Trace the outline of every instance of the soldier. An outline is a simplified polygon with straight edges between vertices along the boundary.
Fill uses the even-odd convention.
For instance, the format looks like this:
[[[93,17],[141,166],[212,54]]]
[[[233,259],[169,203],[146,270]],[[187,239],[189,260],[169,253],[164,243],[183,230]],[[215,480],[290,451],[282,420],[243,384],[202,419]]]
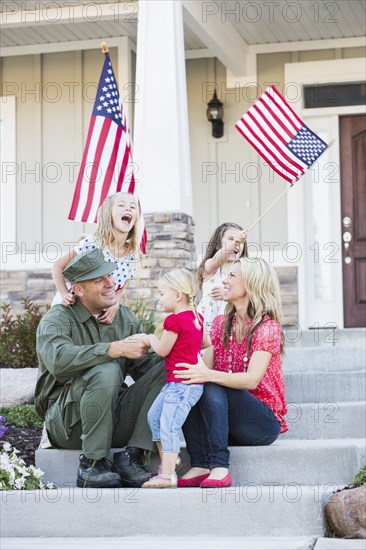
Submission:
[[[53,447],[65,449],[82,449],[77,476],[77,486],[82,487],[139,487],[152,476],[141,464],[141,456],[144,450],[151,452],[154,448],[146,414],[165,383],[164,361],[149,349],[150,345],[139,320],[125,306],[120,306],[112,324],[99,323],[98,319],[105,309],[116,303],[115,283],[111,274],[116,267],[113,262],[106,262],[100,249],[96,249],[89,253],[76,256],[67,266],[63,273],[72,286],[77,302],[72,306],[56,305],[43,316],[37,331],[37,349],[39,368],[35,393],[35,405],[38,413],[45,421],[48,435]],[[114,454],[113,465],[107,460],[111,447],[124,447],[121,452]],[[136,383],[128,387],[124,380],[128,373]]]

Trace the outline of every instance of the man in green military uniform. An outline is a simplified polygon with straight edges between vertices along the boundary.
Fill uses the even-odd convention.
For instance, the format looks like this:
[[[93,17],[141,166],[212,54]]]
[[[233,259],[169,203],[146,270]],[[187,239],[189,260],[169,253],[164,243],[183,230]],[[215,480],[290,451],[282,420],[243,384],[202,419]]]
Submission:
[[[147,422],[147,412],[165,382],[164,360],[149,350],[149,342],[137,317],[125,307],[121,306],[111,324],[98,323],[98,316],[108,307],[116,303],[115,284],[111,272],[116,268],[114,263],[105,261],[102,253],[98,248],[87,254],[78,255],[69,263],[64,272],[77,298],[74,306],[55,305],[43,316],[37,331],[37,349],[39,368],[35,393],[35,405],[38,413],[45,421],[49,438],[54,447],[66,449],[82,449],[76,484],[81,487],[140,487],[151,475],[131,456],[143,449],[153,451],[150,429]],[[124,447],[121,452],[115,454],[112,467],[107,460],[111,447]],[[123,382],[128,373],[136,382],[129,387]]]

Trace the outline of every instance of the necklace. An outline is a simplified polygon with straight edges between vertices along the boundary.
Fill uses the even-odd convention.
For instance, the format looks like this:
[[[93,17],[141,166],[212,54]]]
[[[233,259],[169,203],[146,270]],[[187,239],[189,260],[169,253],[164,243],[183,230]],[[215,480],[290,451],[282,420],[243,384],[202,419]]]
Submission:
[[[233,343],[234,337],[236,340],[236,315],[234,315],[234,316],[231,328],[229,341],[228,360],[228,372],[232,373],[233,351]],[[248,366],[248,362],[249,360],[247,351],[246,351],[243,358],[243,372],[247,372]],[[243,338],[242,342],[245,339]]]

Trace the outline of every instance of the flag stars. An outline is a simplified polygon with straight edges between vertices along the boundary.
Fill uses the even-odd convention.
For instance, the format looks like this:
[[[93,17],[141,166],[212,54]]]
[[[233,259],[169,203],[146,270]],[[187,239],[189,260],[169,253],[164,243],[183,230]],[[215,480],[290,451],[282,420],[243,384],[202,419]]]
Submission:
[[[120,103],[118,89],[111,65],[104,68],[98,89],[95,105],[93,111],[94,115],[109,117],[114,123],[123,128],[123,121],[120,112]]]
[[[288,143],[287,147],[303,162],[309,167],[310,167],[313,163],[326,148],[326,144],[305,125],[304,125],[292,140]]]

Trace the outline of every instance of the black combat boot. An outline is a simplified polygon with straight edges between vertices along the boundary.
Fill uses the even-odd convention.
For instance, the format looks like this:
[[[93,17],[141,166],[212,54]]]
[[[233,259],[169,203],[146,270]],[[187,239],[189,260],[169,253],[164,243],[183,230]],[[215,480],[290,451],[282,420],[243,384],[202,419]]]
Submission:
[[[77,486],[84,488],[113,488],[121,486],[121,481],[119,475],[112,470],[109,461],[105,458],[98,460],[88,459],[85,455],[81,454],[79,458],[79,464],[77,476]]]
[[[119,452],[115,453],[112,468],[113,472],[119,473],[122,487],[140,487],[154,475],[149,472],[143,467],[137,463],[132,458],[126,449],[126,447]]]
[[[146,460],[144,452],[144,450],[136,447],[132,447],[128,446],[125,448],[133,462],[138,465],[144,467],[146,466]]]

